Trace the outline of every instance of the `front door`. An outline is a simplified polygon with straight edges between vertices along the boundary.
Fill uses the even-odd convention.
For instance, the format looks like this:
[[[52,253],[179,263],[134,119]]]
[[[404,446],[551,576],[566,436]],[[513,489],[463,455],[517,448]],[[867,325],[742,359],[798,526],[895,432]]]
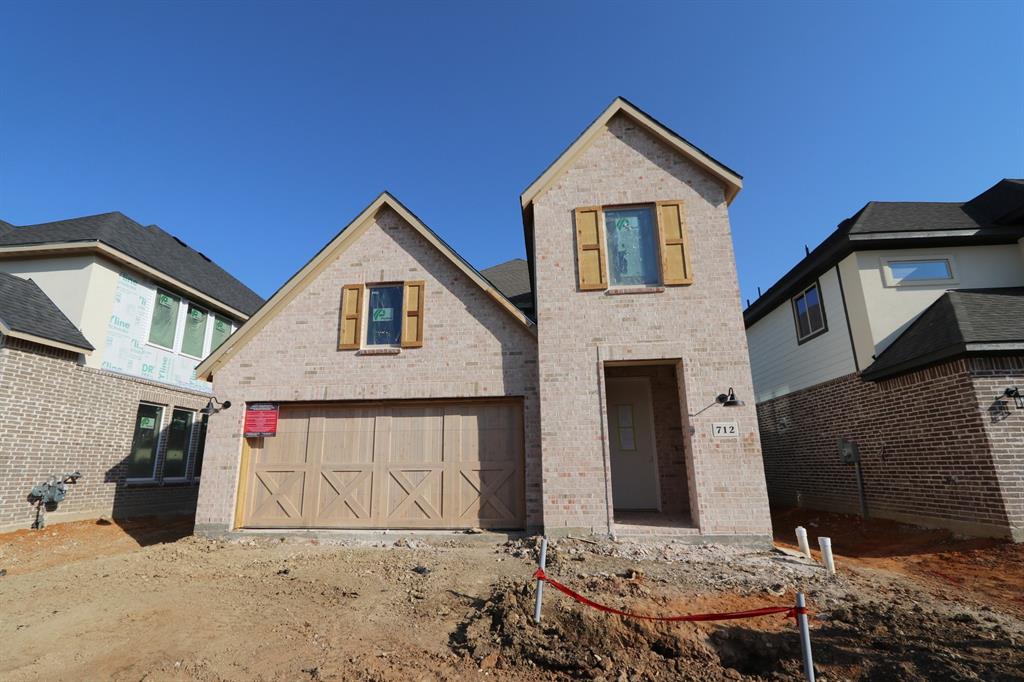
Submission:
[[[660,510],[661,506],[653,422],[653,410],[650,385],[647,378],[607,378],[607,401],[614,510]]]

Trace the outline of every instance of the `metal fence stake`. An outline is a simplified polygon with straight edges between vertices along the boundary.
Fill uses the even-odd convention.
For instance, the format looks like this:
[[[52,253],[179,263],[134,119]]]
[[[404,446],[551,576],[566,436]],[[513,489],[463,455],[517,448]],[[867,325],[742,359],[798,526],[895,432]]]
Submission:
[[[815,676],[812,657],[812,653],[809,632],[808,618],[806,612],[805,596],[802,592],[798,592],[796,597],[797,619],[799,627],[804,671],[808,682],[815,682]]]
[[[542,580],[538,579],[536,586],[536,599],[534,617],[535,623],[541,623],[541,611],[544,585]],[[539,568],[543,571],[546,567],[546,555],[548,543],[546,536],[542,538],[541,550],[539,560]]]

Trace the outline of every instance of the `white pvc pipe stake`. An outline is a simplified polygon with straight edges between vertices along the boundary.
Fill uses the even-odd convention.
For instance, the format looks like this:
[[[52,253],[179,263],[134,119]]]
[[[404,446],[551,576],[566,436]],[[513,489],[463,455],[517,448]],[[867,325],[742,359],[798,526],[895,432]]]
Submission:
[[[799,525],[795,530],[800,551],[809,559],[812,559],[807,532],[805,528]]]
[[[534,617],[535,623],[540,623],[541,619],[541,614],[544,583],[539,578],[536,582],[536,596]],[[548,541],[545,535],[542,539],[541,549],[539,559],[539,568],[543,571],[546,567],[546,557]]]
[[[830,537],[819,537],[818,540],[822,555],[822,559],[826,568],[828,575],[835,575],[836,571],[835,567]]]

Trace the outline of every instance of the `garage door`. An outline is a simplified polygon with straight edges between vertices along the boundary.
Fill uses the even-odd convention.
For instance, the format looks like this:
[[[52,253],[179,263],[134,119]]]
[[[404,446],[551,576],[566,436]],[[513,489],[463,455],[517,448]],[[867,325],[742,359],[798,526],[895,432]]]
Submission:
[[[282,406],[276,436],[248,441],[240,507],[242,526],[256,528],[522,528],[524,524],[523,429],[521,404],[516,401],[447,402]]]

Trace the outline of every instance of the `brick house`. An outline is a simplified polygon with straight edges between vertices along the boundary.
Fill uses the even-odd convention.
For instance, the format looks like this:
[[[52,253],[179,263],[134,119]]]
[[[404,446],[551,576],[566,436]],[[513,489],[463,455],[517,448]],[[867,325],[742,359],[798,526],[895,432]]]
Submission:
[[[865,508],[868,515],[951,529],[968,534],[1024,539],[1024,403],[1013,396],[1017,386],[1024,390],[1024,180],[1004,180],[967,202],[872,202],[846,221],[744,312],[769,493],[773,503],[855,513]],[[858,444],[861,463],[843,463],[837,450],[840,437]]]
[[[27,498],[32,487],[55,474],[78,471],[83,474],[50,520],[193,513],[201,474],[206,416],[201,412],[212,396],[210,383],[195,379],[194,370],[200,359],[221,343],[262,303],[262,299],[197,251],[156,226],[143,227],[121,213],[111,213],[17,228],[0,220],[0,529],[27,527],[35,519],[35,507]]]
[[[212,379],[218,397],[237,406],[211,417],[196,532],[215,533],[248,528],[451,528],[542,529],[552,533],[641,534],[767,542],[770,522],[727,209],[741,187],[741,177],[626,101],[617,98],[521,196],[527,256],[478,273],[393,196],[383,193],[303,267],[228,341],[197,368],[198,376]],[[247,425],[262,406],[279,415],[275,432]]]

